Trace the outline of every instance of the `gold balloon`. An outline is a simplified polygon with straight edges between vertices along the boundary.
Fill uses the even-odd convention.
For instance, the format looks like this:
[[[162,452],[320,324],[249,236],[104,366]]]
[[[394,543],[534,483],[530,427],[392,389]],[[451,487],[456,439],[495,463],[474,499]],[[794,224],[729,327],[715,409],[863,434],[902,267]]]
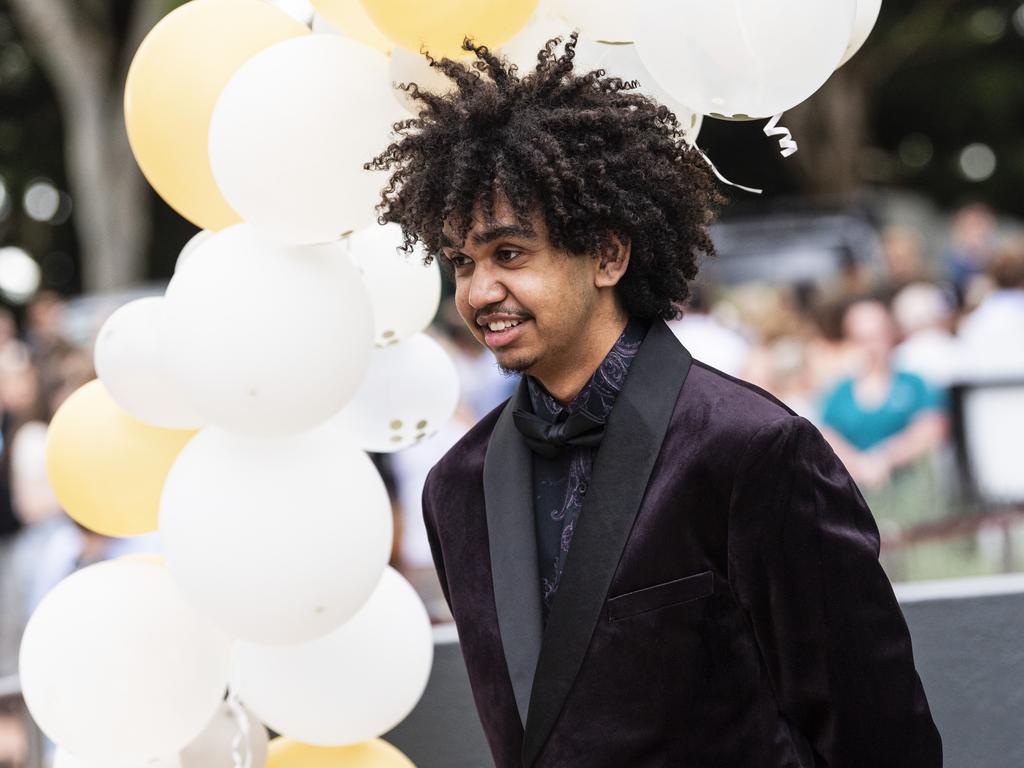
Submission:
[[[203,229],[218,230],[238,222],[241,218],[227,203],[215,182],[208,158],[208,134],[212,111],[223,88],[242,64],[255,54],[277,42],[311,32],[308,28],[265,0],[192,0],[168,14],[148,33],[134,56],[126,81],[124,110],[129,141],[142,172],[161,197],[176,211]]]
[[[49,481],[61,505],[70,516],[86,528],[107,536],[126,537],[155,531],[158,526],[159,501],[165,479],[176,457],[196,431],[164,429],[146,424],[133,418],[117,406],[98,378],[79,388],[58,409],[49,427],[46,448],[46,465]]]
[[[414,764],[399,750],[381,739],[376,739],[358,744],[342,747],[321,747],[304,744],[284,737],[278,737],[270,742],[268,760],[265,768],[415,768]]]
[[[464,37],[469,36],[477,43],[494,48],[509,40],[527,24],[538,4],[538,0],[442,0],[361,0],[369,15],[381,32],[398,44],[416,53],[423,45],[433,57],[466,55],[461,46]]]
[[[393,42],[378,29],[359,0],[312,0],[312,5],[321,17],[340,32],[364,44],[387,53],[393,48]]]

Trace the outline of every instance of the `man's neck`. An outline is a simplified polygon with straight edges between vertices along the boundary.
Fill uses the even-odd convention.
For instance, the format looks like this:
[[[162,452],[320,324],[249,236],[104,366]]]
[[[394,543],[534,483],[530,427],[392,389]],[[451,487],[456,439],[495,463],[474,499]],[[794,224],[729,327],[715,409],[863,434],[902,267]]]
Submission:
[[[535,373],[531,372],[543,385],[547,391],[563,405],[570,403],[586,384],[620,337],[628,322],[628,316],[623,312],[617,315],[613,321],[601,323],[589,328],[579,335],[580,340],[576,347],[577,354],[560,366],[558,370]]]

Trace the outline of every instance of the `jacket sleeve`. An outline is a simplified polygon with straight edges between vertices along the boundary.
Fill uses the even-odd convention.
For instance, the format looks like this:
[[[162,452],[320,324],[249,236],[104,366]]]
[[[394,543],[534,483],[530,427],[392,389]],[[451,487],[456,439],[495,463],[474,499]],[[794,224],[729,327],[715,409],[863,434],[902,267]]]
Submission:
[[[451,610],[451,603],[441,547],[437,533],[436,521],[433,504],[433,489],[436,468],[429,472],[424,484],[421,500],[421,506],[429,545],[442,592],[450,612]]]
[[[747,612],[782,715],[798,730],[830,768],[937,768],[942,765],[941,744],[913,659],[910,634],[889,582],[878,561],[879,537],[873,517],[854,481],[816,427],[800,416],[767,423],[754,434],[739,464],[730,505],[729,561],[730,581],[740,603]]]

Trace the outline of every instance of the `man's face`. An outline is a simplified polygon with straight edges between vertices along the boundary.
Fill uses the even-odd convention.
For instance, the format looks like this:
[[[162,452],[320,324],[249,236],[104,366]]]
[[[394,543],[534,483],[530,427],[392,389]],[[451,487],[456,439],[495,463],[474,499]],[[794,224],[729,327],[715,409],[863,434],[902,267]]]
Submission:
[[[520,224],[506,200],[495,204],[493,219],[485,220],[479,206],[474,210],[471,228],[461,244],[451,229],[446,227],[448,243],[442,249],[454,269],[456,306],[464,321],[478,340],[492,351],[504,373],[527,372],[538,377],[572,363],[576,343],[584,332],[599,294],[594,279],[594,259],[574,255],[551,245],[543,217],[534,212],[527,227]],[[501,323],[515,325],[501,329]]]

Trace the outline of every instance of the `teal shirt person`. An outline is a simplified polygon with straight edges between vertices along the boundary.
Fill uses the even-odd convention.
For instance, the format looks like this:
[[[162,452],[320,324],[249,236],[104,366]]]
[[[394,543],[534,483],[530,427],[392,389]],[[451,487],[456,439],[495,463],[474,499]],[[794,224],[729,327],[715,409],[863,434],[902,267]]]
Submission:
[[[933,386],[916,374],[898,370],[893,372],[892,384],[884,401],[872,407],[866,407],[857,401],[854,391],[854,379],[850,377],[841,380],[824,399],[822,407],[822,420],[859,451],[866,451],[907,428],[920,413],[930,410],[944,410],[946,406],[946,396],[944,392]]]

